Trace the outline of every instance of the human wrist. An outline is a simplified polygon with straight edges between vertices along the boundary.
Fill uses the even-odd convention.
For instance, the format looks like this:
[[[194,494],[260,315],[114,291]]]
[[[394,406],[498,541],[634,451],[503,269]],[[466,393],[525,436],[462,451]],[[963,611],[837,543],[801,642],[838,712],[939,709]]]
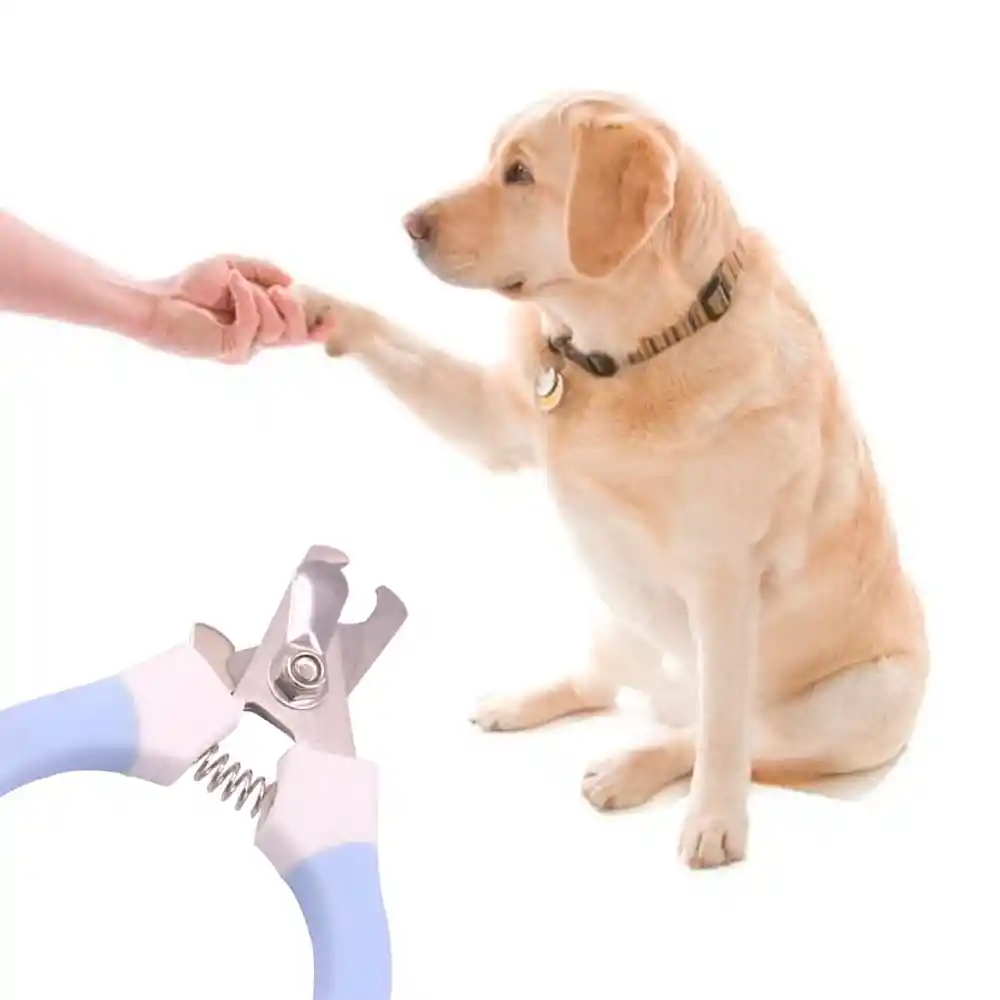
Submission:
[[[167,296],[167,290],[164,282],[155,281],[143,282],[116,275],[108,277],[106,291],[108,318],[104,325],[109,329],[141,342],[147,342],[154,338],[156,321],[162,303]]]

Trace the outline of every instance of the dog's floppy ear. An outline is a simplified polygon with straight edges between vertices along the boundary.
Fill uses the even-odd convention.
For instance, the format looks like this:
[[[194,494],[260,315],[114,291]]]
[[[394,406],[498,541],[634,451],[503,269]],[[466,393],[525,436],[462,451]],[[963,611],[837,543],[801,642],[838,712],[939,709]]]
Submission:
[[[593,120],[580,124],[577,136],[576,160],[567,209],[567,232],[571,264],[581,275],[594,278],[604,277],[612,272],[643,244],[653,228],[672,209],[678,158],[665,139],[636,119],[620,117]]]

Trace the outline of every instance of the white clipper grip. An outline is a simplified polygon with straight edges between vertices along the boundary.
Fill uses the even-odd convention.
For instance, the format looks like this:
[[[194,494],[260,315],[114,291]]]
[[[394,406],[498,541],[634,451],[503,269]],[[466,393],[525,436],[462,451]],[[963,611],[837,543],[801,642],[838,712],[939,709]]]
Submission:
[[[243,705],[233,696],[207,662],[193,647],[184,643],[107,679],[36,699],[0,712],[0,796],[36,780],[71,771],[108,771],[141,778],[163,785],[173,784],[208,746],[217,742],[236,729]]]

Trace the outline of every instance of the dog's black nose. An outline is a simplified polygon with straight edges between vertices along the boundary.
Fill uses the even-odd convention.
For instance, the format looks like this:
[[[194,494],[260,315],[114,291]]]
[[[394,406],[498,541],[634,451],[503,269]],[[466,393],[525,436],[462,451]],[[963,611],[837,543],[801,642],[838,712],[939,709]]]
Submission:
[[[427,213],[418,210],[410,213],[403,220],[404,228],[412,240],[417,243],[428,243],[433,237],[433,224]]]

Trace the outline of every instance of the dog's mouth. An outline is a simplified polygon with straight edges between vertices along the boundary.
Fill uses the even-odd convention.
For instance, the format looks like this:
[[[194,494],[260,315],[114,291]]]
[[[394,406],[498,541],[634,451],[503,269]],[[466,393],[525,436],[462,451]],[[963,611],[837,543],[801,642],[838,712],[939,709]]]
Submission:
[[[512,295],[516,295],[520,293],[524,290],[526,283],[526,279],[522,276],[516,275],[510,277],[501,283],[499,289],[503,294]]]
[[[465,255],[448,259],[434,253],[430,250],[418,245],[417,254],[423,265],[442,281],[458,287],[492,289],[506,297],[520,298],[526,290],[528,283],[525,274],[521,272],[512,272],[499,281],[477,274],[478,258],[472,255]]]

